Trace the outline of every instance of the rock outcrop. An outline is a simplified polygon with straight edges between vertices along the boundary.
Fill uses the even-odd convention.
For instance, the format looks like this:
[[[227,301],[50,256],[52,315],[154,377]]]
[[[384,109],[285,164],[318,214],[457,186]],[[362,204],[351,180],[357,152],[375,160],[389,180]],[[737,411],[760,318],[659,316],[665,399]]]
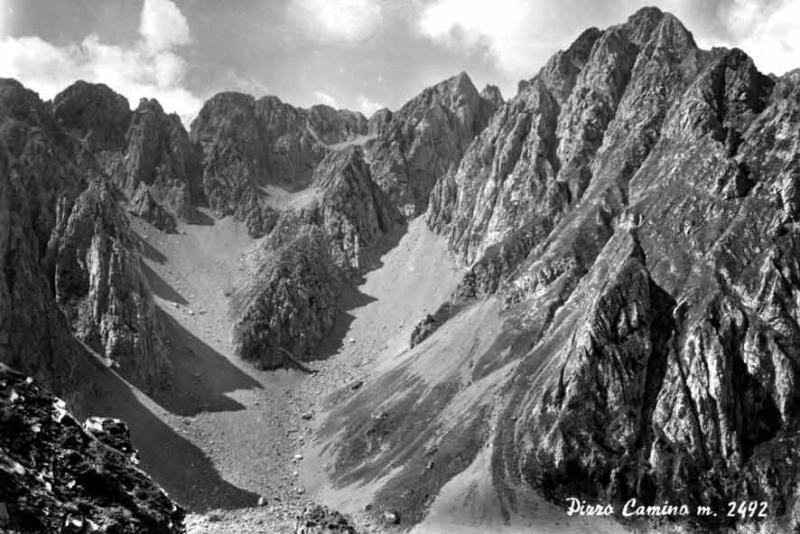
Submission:
[[[343,281],[341,270],[334,264],[329,252],[329,236],[318,225],[309,225],[295,215],[287,212],[259,245],[254,262],[258,269],[249,283],[235,294],[233,309],[237,319],[233,334],[238,353],[244,358],[253,361],[266,368],[295,365],[295,360],[307,359],[333,325],[339,307],[337,301]]]
[[[151,293],[144,276],[136,242],[133,238],[126,219],[108,185],[100,181],[94,181],[77,197],[69,210],[58,208],[57,216],[59,220],[51,237],[55,300],[69,322],[75,335],[121,370],[122,374],[135,383],[146,386],[154,386],[163,382],[168,365],[161,340]]]
[[[4,513],[0,515],[0,528],[5,532],[89,532],[108,533],[125,532],[180,533],[185,531],[183,527],[184,511],[159,487],[131,461],[130,455],[95,439],[67,412],[64,402],[39,387],[30,379],[0,364],[0,494],[0,504]]]
[[[305,508],[297,518],[295,530],[295,534],[356,534],[356,530],[344,516],[340,513],[320,505],[313,505]]]
[[[466,73],[462,73],[425,90],[387,118],[385,111],[375,116],[370,131],[381,132],[370,148],[371,169],[375,181],[407,218],[426,212],[430,191],[438,179],[455,168],[472,140],[486,125],[501,97],[499,91],[489,90],[487,99],[481,96]]]

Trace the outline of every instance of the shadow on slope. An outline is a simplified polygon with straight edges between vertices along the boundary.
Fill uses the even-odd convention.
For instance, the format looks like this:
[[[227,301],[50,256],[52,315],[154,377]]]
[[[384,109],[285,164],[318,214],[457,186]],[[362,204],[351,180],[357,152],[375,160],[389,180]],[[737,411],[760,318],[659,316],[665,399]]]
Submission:
[[[163,407],[176,415],[189,416],[204,412],[236,411],[246,408],[225,394],[236,390],[262,388],[261,384],[235,366],[225,357],[187,330],[168,314],[158,307],[159,320],[164,326],[164,338],[168,345],[167,355],[172,366],[171,388],[155,392],[151,397]]]
[[[188,305],[189,303],[183,296],[170,285],[166,281],[144,262],[142,262],[142,267],[153,294],[165,300],[182,305]]]
[[[117,375],[95,360],[92,373],[86,378],[96,384],[95,397],[89,400],[86,405],[76,411],[76,416],[82,418],[92,415],[96,416],[120,418],[129,425],[134,446],[140,451],[142,468],[176,500],[191,511],[203,511],[213,508],[231,509],[254,506],[258,500],[258,495],[238,488],[223,480],[203,451],[182,437],[156,415],[157,406],[147,401],[145,396],[136,390]]]
[[[369,265],[361,272],[354,275],[350,280],[350,284],[343,287],[340,299],[341,306],[337,314],[334,325],[328,334],[322,340],[317,350],[317,356],[309,359],[314,360],[327,359],[342,350],[346,341],[345,337],[355,319],[354,315],[350,312],[377,300],[375,298],[362,292],[359,287],[363,285],[369,272],[377,270],[385,266],[382,257],[397,246],[408,231],[408,223],[403,223],[390,233],[382,237],[374,246],[368,258]]]

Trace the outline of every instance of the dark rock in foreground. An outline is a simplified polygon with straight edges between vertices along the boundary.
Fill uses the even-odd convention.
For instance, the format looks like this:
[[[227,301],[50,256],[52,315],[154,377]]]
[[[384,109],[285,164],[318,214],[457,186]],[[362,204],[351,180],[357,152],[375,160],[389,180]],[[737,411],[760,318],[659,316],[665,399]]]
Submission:
[[[314,505],[305,508],[298,517],[296,523],[295,534],[357,534],[356,530],[342,514],[321,505]]]
[[[62,401],[35,385],[33,381],[0,364],[0,502],[7,513],[0,515],[0,531],[25,533],[84,532],[177,534],[183,532],[184,511],[144,473],[133,464],[128,455],[104,444],[93,437],[67,412]]]

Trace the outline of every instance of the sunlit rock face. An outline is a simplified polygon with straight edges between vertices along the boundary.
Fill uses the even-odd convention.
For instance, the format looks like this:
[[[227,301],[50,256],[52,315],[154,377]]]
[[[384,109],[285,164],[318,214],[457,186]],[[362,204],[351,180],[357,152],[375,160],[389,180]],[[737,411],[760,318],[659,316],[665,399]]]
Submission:
[[[453,169],[458,163],[472,140],[484,127],[502,98],[496,88],[490,88],[485,95],[480,94],[466,73],[462,73],[425,90],[388,118],[384,114],[372,120],[382,126],[374,126],[380,133],[370,150],[371,168],[374,179],[405,216],[409,217],[424,213],[428,203],[428,197],[437,179]]]
[[[375,503],[396,506],[416,522],[444,482],[468,466],[483,447],[492,447],[488,471],[497,500],[507,517],[518,511],[527,491],[537,491],[561,503],[567,495],[619,504],[634,496],[648,503],[678,502],[723,510],[730,499],[767,500],[775,529],[798,529],[797,484],[799,329],[797,304],[798,268],[797,181],[800,177],[800,86],[796,71],[779,78],[764,76],[742,50],[699,50],[691,34],[671,15],[647,7],[616,27],[586,30],[567,50],[557,53],[535,77],[520,84],[518,94],[501,105],[451,169],[436,178],[425,214],[430,228],[446,236],[451,249],[469,269],[452,301],[418,325],[409,357],[334,413],[321,437],[346,436],[334,446],[332,476],[342,484],[354,483],[398,462],[412,439],[436,470],[416,462],[382,482]],[[417,370],[448,358],[456,366],[433,386]],[[465,334],[476,339],[462,359],[449,351]],[[733,523],[735,518],[694,518],[702,529]],[[422,484],[427,499],[410,490]],[[452,421],[455,405],[466,416]]]

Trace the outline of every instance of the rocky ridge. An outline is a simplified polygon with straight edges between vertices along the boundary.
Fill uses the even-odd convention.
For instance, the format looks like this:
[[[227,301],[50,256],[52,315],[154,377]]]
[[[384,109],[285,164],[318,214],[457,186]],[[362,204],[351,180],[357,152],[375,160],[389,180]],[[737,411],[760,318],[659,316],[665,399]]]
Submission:
[[[472,140],[486,125],[502,98],[498,88],[490,87],[479,93],[467,74],[463,72],[427,89],[404,105],[401,109],[388,115],[384,111],[373,119],[379,125],[372,128],[380,133],[370,147],[371,170],[376,182],[406,217],[412,217],[424,212],[428,204],[428,196],[437,179],[456,166]]]
[[[344,486],[398,461],[410,443],[402,438],[403,429],[414,428],[414,448],[429,451],[430,463],[447,471],[432,474],[423,497],[410,490],[411,471],[427,480],[424,467],[409,461],[405,471],[383,482],[375,500],[389,499],[414,521],[449,477],[465,468],[485,445],[491,449],[491,482],[506,519],[518,513],[528,491],[540,491],[560,503],[566,495],[621,504],[633,495],[645,503],[678,502],[722,511],[729,500],[768,500],[773,529],[791,532],[798,524],[793,485],[798,460],[790,450],[796,437],[797,318],[794,312],[794,184],[798,169],[797,74],[775,79],[761,74],[742,50],[699,50],[689,32],[671,15],[646,7],[620,26],[584,32],[568,50],[559,53],[494,115],[453,171],[441,176],[432,191],[427,216],[429,227],[448,236],[450,247],[470,269],[444,313],[424,319],[413,339],[414,351],[352,401],[334,409],[324,440],[337,428],[331,475]],[[502,306],[500,331],[477,336],[468,361],[451,370],[438,395],[430,391],[413,401],[403,394],[423,387],[414,369],[446,357],[453,332],[491,310],[491,302]],[[481,401],[455,425],[444,415],[487,386],[497,392],[492,401]],[[736,519],[720,517],[689,519],[700,530],[734,525]]]

